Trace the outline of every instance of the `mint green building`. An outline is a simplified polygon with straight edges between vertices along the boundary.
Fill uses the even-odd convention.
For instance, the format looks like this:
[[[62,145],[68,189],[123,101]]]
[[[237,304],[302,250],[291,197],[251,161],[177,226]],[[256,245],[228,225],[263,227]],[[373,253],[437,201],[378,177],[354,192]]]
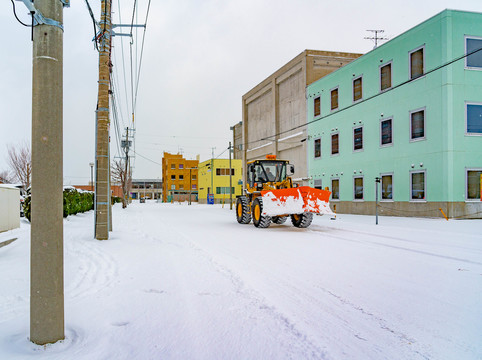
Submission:
[[[378,187],[379,215],[442,217],[441,209],[450,218],[482,218],[481,185],[482,163],[482,13],[445,10],[312,84],[307,87],[308,165],[311,186],[322,188],[329,187],[332,192],[331,203],[338,213],[374,214],[376,194]],[[377,177],[380,182],[376,188]]]

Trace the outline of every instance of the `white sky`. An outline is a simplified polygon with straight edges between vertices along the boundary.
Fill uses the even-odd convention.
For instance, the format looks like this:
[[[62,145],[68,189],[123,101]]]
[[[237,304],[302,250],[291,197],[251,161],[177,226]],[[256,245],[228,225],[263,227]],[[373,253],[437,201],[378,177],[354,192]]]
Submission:
[[[363,37],[371,35],[365,29],[385,29],[385,36],[393,38],[446,8],[482,12],[481,0],[373,1],[267,0],[204,0],[152,0],[147,29],[138,91],[136,119],[136,152],[160,164],[163,151],[174,152],[182,151],[187,158],[194,158],[199,153],[202,161],[210,158],[213,146],[215,157],[223,152],[232,138],[230,127],[241,120],[241,96],[305,49],[367,53],[374,45]],[[64,9],[64,184],[86,184],[90,179],[89,162],[94,161],[95,111],[97,99],[98,55],[93,48],[93,26],[84,0],[71,0],[71,7]],[[32,46],[29,29],[19,24],[14,17],[10,0],[1,0],[0,5],[0,31],[3,35],[0,60],[0,171],[7,168],[6,156],[7,146],[31,140],[31,106]],[[118,101],[126,127],[130,114],[130,84],[128,37],[123,38],[128,92],[126,97],[120,36],[114,40],[114,68],[118,83]],[[161,176],[160,166],[137,155],[135,162],[134,178],[156,178]],[[118,23],[119,1],[123,23],[130,23],[134,0],[113,0],[114,22]],[[139,8],[138,23],[144,22],[148,0],[138,0]],[[26,9],[22,2],[16,1],[18,16],[27,23]],[[100,13],[100,0],[89,0],[97,20]],[[111,157],[118,155],[113,128]],[[136,43],[140,53],[142,30]]]

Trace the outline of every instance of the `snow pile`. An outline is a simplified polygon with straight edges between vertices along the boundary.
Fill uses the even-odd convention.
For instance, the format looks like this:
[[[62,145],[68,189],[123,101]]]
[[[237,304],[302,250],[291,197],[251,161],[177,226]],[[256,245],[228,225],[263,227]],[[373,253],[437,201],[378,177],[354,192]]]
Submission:
[[[124,210],[118,204],[113,207],[113,230],[108,241],[93,240],[93,211],[64,218],[65,318],[66,340],[44,347],[29,343],[29,274],[30,224],[22,219],[21,228],[0,234],[0,242],[18,238],[0,249],[0,359],[16,360],[167,359],[269,359],[406,359],[469,360],[482,359],[482,232],[482,220],[452,221],[429,219],[380,217],[376,226],[374,216],[354,216],[339,214],[335,222],[326,217],[315,217],[308,229],[295,228],[288,223],[263,229],[238,224],[229,206],[164,204],[148,201],[142,204],[135,202]]]

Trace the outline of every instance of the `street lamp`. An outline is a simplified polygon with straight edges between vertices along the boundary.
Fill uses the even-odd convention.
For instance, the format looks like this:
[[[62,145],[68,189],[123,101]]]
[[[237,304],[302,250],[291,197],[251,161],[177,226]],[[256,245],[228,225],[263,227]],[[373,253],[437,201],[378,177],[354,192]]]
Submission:
[[[93,191],[93,168],[94,164],[95,163],[91,162],[89,164],[91,168],[91,191]]]

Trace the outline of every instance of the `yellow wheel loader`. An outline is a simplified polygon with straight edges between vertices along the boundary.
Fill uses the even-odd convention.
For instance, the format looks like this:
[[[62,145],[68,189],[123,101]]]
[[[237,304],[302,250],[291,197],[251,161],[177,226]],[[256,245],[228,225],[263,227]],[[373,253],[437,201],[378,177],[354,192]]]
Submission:
[[[289,216],[293,225],[300,228],[306,228],[311,224],[314,214],[333,214],[329,206],[330,191],[317,189],[306,186],[299,187],[293,184],[291,176],[294,172],[294,166],[285,160],[277,160],[275,156],[269,154],[266,159],[252,161],[247,164],[247,174],[244,195],[237,196],[236,205],[236,217],[239,224],[248,224],[252,221],[255,226],[261,228],[268,228],[271,222],[278,224],[283,224]]]

